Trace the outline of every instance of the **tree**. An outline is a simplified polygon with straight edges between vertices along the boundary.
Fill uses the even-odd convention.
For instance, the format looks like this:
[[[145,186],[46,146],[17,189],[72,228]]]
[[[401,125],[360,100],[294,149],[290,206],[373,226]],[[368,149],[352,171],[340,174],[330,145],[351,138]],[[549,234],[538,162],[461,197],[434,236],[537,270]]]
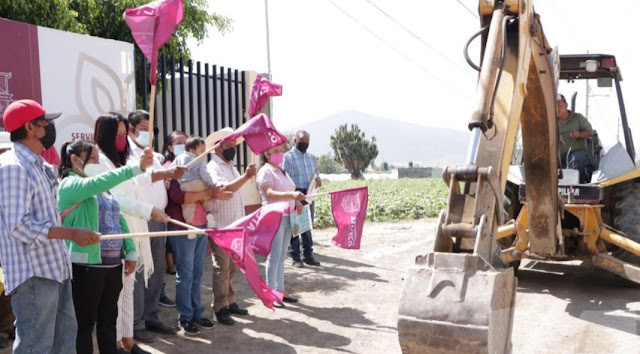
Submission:
[[[382,162],[381,166],[382,170],[386,172],[387,171],[389,171],[389,164],[386,162]]]
[[[351,174],[351,179],[363,179],[362,173],[378,155],[378,151],[375,137],[372,136],[371,141],[366,139],[364,134],[356,124],[352,124],[349,130],[346,124],[340,126],[336,129],[335,134],[331,136],[331,146],[335,154],[335,160],[347,169]]]
[[[322,155],[318,158],[318,164],[319,172],[325,174],[335,174],[340,173],[340,166],[335,160],[331,153],[326,154]]]
[[[413,162],[411,160],[408,164],[409,169],[410,168],[413,168],[414,166]]]
[[[0,2],[0,17],[46,27],[88,35],[134,43],[130,30],[123,18],[123,13],[127,8],[136,7],[150,2],[150,0],[12,0]],[[200,43],[207,37],[209,24],[215,26],[219,32],[225,33],[231,28],[232,20],[224,16],[214,13],[209,13],[207,0],[183,0],[184,16],[182,21],[171,40],[161,48],[160,53],[165,53],[168,57],[173,56],[189,59],[191,54],[187,44],[188,38],[194,38]],[[136,87],[144,87],[140,70],[140,64],[144,57],[136,45]]]

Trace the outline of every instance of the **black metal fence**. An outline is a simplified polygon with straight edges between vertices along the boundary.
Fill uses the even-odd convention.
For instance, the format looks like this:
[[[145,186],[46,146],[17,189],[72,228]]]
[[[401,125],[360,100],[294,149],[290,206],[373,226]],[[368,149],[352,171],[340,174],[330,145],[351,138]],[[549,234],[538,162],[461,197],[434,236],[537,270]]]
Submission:
[[[155,117],[155,126],[160,130],[153,142],[155,151],[161,151],[166,137],[173,131],[184,131],[188,136],[197,135],[205,138],[211,133],[225,127],[237,128],[245,122],[245,113],[248,102],[247,92],[249,76],[249,72],[190,60],[185,62],[183,58],[168,57],[161,55],[158,61],[158,74],[156,98],[154,105]],[[147,78],[149,69],[147,61],[142,60],[143,87],[137,87],[138,92],[137,96],[142,98],[142,109],[149,110],[149,101],[150,85]],[[240,144],[237,149],[236,156],[236,163],[238,168],[241,172],[247,164],[248,154],[245,144]]]

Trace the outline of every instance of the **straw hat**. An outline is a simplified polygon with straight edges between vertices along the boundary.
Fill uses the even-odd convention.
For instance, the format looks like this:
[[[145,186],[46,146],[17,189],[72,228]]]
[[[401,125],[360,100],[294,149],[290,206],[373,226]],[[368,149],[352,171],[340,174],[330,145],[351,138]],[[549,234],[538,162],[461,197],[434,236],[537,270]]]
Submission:
[[[205,138],[206,148],[210,148],[220,141],[233,133],[235,129],[228,127],[226,127],[212,133]],[[240,137],[236,139],[236,144],[240,144],[244,141],[244,137]]]

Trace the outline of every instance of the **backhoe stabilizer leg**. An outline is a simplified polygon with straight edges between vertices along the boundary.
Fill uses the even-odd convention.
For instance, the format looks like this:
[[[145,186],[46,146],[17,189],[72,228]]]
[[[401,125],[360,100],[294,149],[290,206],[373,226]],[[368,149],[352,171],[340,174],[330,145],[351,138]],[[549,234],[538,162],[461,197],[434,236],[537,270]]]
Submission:
[[[511,351],[511,338],[517,283],[512,268],[495,270],[476,255],[433,252],[421,258],[406,273],[400,304],[398,320],[399,340],[403,353],[423,353],[427,352],[446,353],[470,352],[475,353],[507,353]]]

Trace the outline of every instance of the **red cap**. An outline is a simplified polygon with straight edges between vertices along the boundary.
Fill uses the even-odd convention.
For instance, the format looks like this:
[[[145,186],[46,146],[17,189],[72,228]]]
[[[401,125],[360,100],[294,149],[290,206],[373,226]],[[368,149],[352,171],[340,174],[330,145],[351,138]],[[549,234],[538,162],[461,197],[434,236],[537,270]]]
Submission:
[[[3,116],[3,122],[7,132],[11,132],[20,128],[26,123],[43,116],[45,120],[50,120],[58,118],[61,114],[60,112],[54,113],[47,113],[40,104],[33,100],[27,99],[13,101],[5,110]]]

